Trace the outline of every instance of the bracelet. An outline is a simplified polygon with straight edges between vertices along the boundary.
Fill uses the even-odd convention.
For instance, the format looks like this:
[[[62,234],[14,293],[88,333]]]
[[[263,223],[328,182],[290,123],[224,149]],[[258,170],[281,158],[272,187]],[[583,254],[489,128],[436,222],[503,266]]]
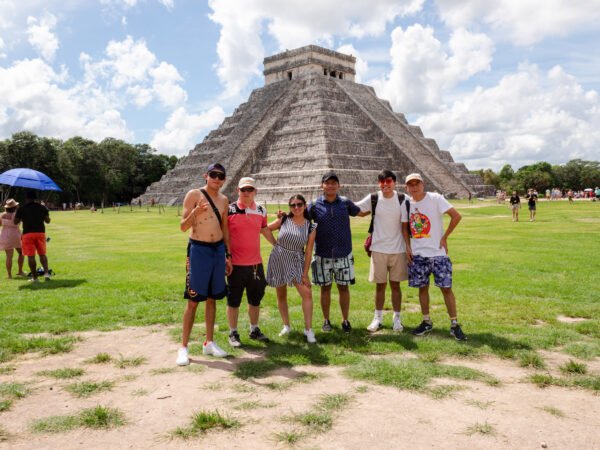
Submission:
[[[228,259],[232,257],[231,253],[226,253],[226,258]]]

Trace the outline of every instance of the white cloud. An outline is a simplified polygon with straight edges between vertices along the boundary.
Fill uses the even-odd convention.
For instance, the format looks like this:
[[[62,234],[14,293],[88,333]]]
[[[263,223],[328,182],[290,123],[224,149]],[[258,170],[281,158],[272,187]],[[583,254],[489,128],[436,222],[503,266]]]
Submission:
[[[56,17],[50,13],[46,13],[42,18],[37,18],[30,16],[27,19],[27,31],[29,43],[48,61],[52,61],[59,47],[58,37],[52,32],[57,23]]]
[[[171,107],[175,107],[186,102],[187,98],[187,92],[177,84],[183,80],[174,66],[165,62],[161,62],[157,67],[150,70],[150,74],[153,79],[153,89],[156,93],[157,96],[164,105]]]
[[[130,106],[145,107],[155,100],[170,111],[181,106],[187,101],[187,94],[181,86],[183,79],[173,65],[158,60],[142,40],[136,41],[128,37],[122,41],[109,41],[103,58],[95,59],[83,52],[80,56],[80,62],[84,72],[82,79],[74,83],[65,67],[58,71],[41,59],[16,61],[9,67],[0,69],[0,136],[7,136],[16,131],[29,130],[41,135],[65,138],[80,135],[97,140],[111,137],[129,140],[134,139],[134,133],[129,129],[122,115],[124,110]],[[197,128],[189,132],[194,135],[199,125],[192,114],[187,122],[176,114],[175,124],[166,126],[174,136],[184,134],[180,127],[187,123]],[[202,118],[214,117],[214,113]]]
[[[174,8],[175,4],[174,0],[158,0],[159,2],[160,3],[168,9],[170,10]]]
[[[479,0],[436,0],[441,18],[452,27],[467,27],[472,24],[480,22],[490,27],[497,32],[499,36],[507,37],[513,42],[519,45],[528,45],[533,44],[551,36],[564,36],[571,32],[586,28],[596,27],[600,17],[600,2],[593,0],[499,0],[492,1]]]
[[[516,73],[504,76],[497,85],[486,89],[481,87],[440,111],[422,116],[417,122],[428,136],[435,137],[442,147],[448,147],[456,160],[465,162],[475,168],[491,167],[498,169],[509,160],[516,167],[542,160],[555,163],[565,162],[566,158],[581,158],[596,161],[600,139],[600,96],[593,90],[585,91],[575,78],[566,73],[560,66],[556,66],[546,73],[541,73],[536,66],[523,64]]]
[[[398,17],[413,14],[421,10],[424,0],[379,0],[375,2],[361,1],[318,1],[292,0],[283,2],[279,0],[209,0],[209,5],[213,12],[209,17],[213,21],[221,26],[220,37],[217,46],[219,61],[216,68],[220,81],[224,88],[224,97],[234,97],[240,94],[246,86],[250,78],[261,74],[261,63],[264,56],[261,35],[266,27],[269,34],[274,37],[281,50],[294,48],[314,43],[320,43],[331,46],[334,38],[380,36],[385,30],[386,25]]]
[[[110,41],[106,48],[106,58],[95,61],[87,54],[81,53],[80,60],[83,66],[85,83],[90,86],[101,86],[109,92],[122,90],[126,93],[127,99],[121,101],[131,100],[135,105],[142,107],[147,105],[153,100],[158,100],[164,106],[168,108],[175,108],[186,102],[187,94],[180,84],[183,80],[176,67],[163,61],[158,61],[156,57],[148,48],[144,40],[134,40],[131,36],[127,36],[123,41]]]
[[[130,139],[134,136],[126,127],[118,111],[111,107],[109,99],[100,92],[76,86],[72,88],[65,88],[64,84],[68,74],[64,71],[57,72],[43,60],[39,59],[16,61],[12,66],[5,69],[0,67],[0,105],[0,134],[6,136],[16,131],[29,130],[41,135],[64,138],[80,135],[99,140],[107,136],[125,139]]]
[[[189,114],[184,107],[180,107],[173,112],[168,119],[163,129],[155,132],[150,144],[153,147],[164,153],[173,154],[180,156],[186,155],[202,135],[208,130],[212,129],[222,122],[225,117],[224,112],[221,107],[214,107],[207,111],[201,114]]]
[[[371,81],[379,96],[390,101],[396,110],[414,113],[436,110],[443,101],[443,93],[452,88],[461,81],[466,80],[478,72],[489,70],[493,51],[493,43],[484,35],[471,33],[463,29],[458,29],[453,32],[446,50],[441,42],[435,38],[433,29],[416,24],[404,30],[399,26],[392,31],[392,46],[390,50],[391,64],[391,71],[385,78]]]
[[[5,46],[4,41],[0,36],[0,59],[2,59],[6,58],[6,54],[2,52],[2,51]]]

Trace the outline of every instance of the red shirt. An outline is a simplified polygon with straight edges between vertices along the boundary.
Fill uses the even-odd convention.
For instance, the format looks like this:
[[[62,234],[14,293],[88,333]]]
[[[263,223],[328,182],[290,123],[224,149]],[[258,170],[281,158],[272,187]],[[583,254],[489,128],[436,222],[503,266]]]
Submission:
[[[228,213],[228,223],[230,239],[230,252],[232,256],[232,264],[239,266],[249,266],[263,263],[260,251],[260,233],[263,228],[267,227],[267,214],[265,209],[261,206],[254,203],[249,207],[245,208],[238,200],[237,202],[230,203]]]

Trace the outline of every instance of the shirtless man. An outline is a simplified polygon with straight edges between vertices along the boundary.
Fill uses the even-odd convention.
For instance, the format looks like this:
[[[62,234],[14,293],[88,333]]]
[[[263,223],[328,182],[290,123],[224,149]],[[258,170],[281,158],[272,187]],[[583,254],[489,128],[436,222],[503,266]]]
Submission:
[[[219,193],[226,176],[225,169],[220,163],[209,164],[204,177],[206,184],[203,189],[193,189],[186,194],[183,204],[183,211],[180,227],[184,232],[191,228],[190,237],[187,250],[186,277],[186,286],[184,294],[187,304],[183,319],[182,346],[178,351],[176,364],[182,366],[189,364],[188,343],[198,304],[204,301],[205,309],[206,340],[203,345],[203,354],[224,358],[228,354],[213,341],[216,310],[216,300],[226,297],[227,289],[224,276],[232,271],[229,252],[229,238],[227,220],[228,200],[226,196]],[[212,200],[217,211],[210,204],[208,197]]]

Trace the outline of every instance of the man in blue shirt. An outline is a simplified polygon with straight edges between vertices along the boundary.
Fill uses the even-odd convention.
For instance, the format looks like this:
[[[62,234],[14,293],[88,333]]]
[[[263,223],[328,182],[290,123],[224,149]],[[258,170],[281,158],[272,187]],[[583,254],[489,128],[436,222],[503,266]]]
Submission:
[[[349,217],[359,215],[360,208],[344,197],[337,195],[340,188],[339,177],[333,172],[328,172],[322,178],[323,195],[309,206],[309,213],[314,222],[318,224],[316,231],[315,252],[312,264],[312,272],[313,284],[321,286],[321,305],[324,318],[323,331],[328,332],[333,330],[329,319],[331,296],[331,289],[334,279],[338,289],[340,306],[343,318],[342,327],[343,331],[347,333],[351,332],[351,326],[348,320],[350,300],[349,284],[355,284],[354,267],[354,259],[352,253],[352,243]]]

